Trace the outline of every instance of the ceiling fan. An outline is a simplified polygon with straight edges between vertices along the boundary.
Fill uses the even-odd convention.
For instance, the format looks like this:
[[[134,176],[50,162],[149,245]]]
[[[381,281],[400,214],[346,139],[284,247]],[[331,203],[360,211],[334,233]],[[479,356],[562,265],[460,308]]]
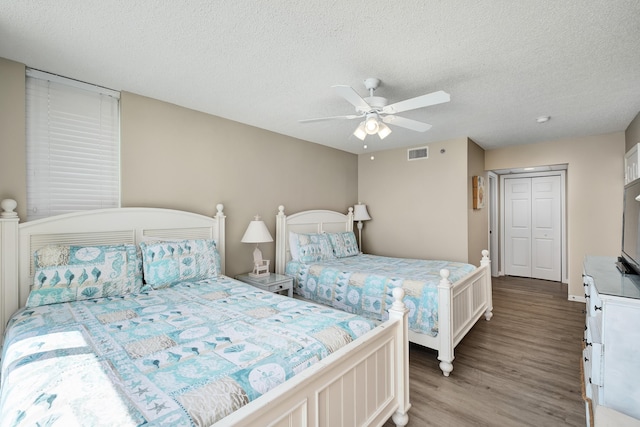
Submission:
[[[433,126],[429,124],[394,115],[402,112],[438,104],[450,101],[450,95],[443,91],[439,91],[387,105],[387,99],[379,96],[374,96],[374,92],[379,86],[381,82],[379,78],[367,78],[364,82],[365,87],[369,92],[369,97],[362,98],[352,87],[344,85],[336,85],[332,86],[336,93],[344,98],[356,108],[356,114],[299,120],[302,123],[330,120],[342,120],[363,119],[354,132],[355,136],[361,140],[365,139],[367,135],[377,134],[382,139],[386,138],[392,131],[387,124],[393,125],[420,132],[428,131]]]

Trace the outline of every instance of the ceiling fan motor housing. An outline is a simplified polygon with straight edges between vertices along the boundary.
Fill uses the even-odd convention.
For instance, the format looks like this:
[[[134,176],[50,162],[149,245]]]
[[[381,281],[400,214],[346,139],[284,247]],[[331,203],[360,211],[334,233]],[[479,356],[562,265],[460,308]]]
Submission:
[[[378,88],[381,82],[380,79],[376,78],[368,78],[364,80],[364,82],[365,88],[370,91]]]
[[[372,109],[377,111],[381,111],[383,107],[387,105],[388,101],[386,98],[378,96],[370,96],[363,99],[372,107]]]

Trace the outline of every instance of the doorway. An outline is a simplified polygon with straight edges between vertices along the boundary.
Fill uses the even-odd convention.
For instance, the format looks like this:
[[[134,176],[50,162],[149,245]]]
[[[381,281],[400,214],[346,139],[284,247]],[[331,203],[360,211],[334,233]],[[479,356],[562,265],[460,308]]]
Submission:
[[[489,226],[489,245],[490,259],[493,260],[491,264],[491,276],[496,278],[499,274],[499,265],[498,261],[499,257],[499,214],[498,216],[499,208],[498,177],[496,173],[489,171],[488,173],[489,187]]]
[[[534,278],[560,282],[566,281],[566,249],[565,236],[566,232],[564,208],[565,204],[565,170],[545,173],[501,175],[502,245],[503,249],[501,259],[505,275]]]

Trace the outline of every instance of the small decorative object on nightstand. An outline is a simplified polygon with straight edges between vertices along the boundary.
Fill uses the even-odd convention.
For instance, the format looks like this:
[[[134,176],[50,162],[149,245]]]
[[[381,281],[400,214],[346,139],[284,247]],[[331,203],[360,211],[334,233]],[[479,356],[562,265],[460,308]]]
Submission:
[[[274,241],[268,230],[264,222],[260,218],[260,216],[256,215],[255,219],[251,221],[244,235],[240,241],[244,243],[256,243],[256,247],[253,253],[253,260],[254,266],[253,271],[248,274],[254,277],[265,277],[269,275],[269,260],[262,260],[262,253],[258,247],[259,243],[272,242]]]
[[[239,280],[245,283],[249,284],[265,291],[277,293],[286,291],[289,298],[293,296],[293,279],[288,276],[273,273],[269,273],[263,277],[256,277],[249,273],[236,276],[235,279]]]

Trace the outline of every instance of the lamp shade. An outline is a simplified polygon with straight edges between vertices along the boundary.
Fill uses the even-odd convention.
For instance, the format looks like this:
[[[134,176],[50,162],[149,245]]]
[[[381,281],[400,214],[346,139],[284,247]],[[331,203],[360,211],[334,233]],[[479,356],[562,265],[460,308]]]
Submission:
[[[358,139],[363,140],[366,138],[367,134],[365,130],[365,123],[364,121],[360,123],[360,124],[356,129],[354,132],[354,134]]]
[[[385,138],[392,132],[390,128],[385,124],[383,123],[379,123],[379,128],[378,135],[381,140]]]
[[[364,221],[372,219],[368,213],[367,208],[365,204],[357,204],[355,205],[354,206],[354,220],[357,221]]]
[[[268,229],[265,224],[260,218],[260,216],[256,216],[254,220],[250,222],[241,240],[242,243],[257,243],[272,242],[273,239]]]
[[[365,132],[370,135],[376,134],[378,132],[379,128],[379,123],[377,119],[377,115],[375,114],[368,114],[365,123]]]

